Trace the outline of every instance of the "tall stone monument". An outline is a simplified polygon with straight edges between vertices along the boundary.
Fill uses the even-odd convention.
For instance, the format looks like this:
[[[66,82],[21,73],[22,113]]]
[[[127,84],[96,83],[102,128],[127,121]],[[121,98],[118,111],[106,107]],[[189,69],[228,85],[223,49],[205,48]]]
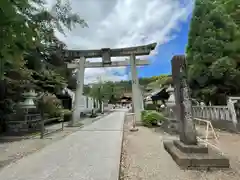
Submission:
[[[180,122],[180,141],[184,143],[184,144],[195,145],[197,144],[196,132],[192,116],[192,105],[191,100],[189,94],[189,88],[187,82],[186,74],[186,70],[185,57],[183,56],[175,56],[172,60],[172,75],[173,81],[175,88],[175,99],[177,114],[178,112],[177,116]]]
[[[198,143],[197,138],[196,131],[192,115],[192,106],[190,96],[190,90],[187,82],[186,65],[186,59],[184,55],[180,55],[178,56],[174,56],[172,60],[172,73],[175,95],[176,111],[175,111],[177,119],[180,123],[180,140],[168,141],[164,141],[164,147],[166,150],[172,157],[178,165],[182,168],[208,168],[206,169],[213,168],[229,168],[229,160],[225,157],[212,149],[210,149],[206,146]]]

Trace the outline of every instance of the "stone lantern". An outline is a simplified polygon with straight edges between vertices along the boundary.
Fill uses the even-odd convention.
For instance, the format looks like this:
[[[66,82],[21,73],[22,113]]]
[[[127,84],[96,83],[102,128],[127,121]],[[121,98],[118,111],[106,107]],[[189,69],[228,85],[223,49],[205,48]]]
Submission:
[[[169,95],[169,97],[166,103],[166,106],[170,108],[171,108],[175,106],[175,101],[174,88],[170,85],[166,90],[166,91]]]
[[[25,110],[29,109],[33,109],[37,107],[36,106],[34,102],[34,98],[35,100],[37,96],[37,92],[36,94],[35,90],[32,89],[27,92],[25,92],[22,94],[25,100],[24,101],[19,103],[19,107],[22,109],[27,109]]]
[[[168,114],[171,118],[175,118],[175,117],[174,113],[176,108],[175,107],[175,101],[174,88],[170,85],[166,90],[166,91],[169,95],[169,97],[166,103],[167,108],[167,112]]]
[[[40,114],[36,112],[36,108],[37,109],[35,104],[34,101],[37,97],[38,94],[33,90],[28,90],[30,91],[25,92],[22,94],[24,99],[22,103],[21,101],[18,105],[18,107],[15,114],[11,117],[11,120],[6,122],[7,130],[7,134],[15,136],[22,135],[29,133],[31,133],[36,132],[40,130],[40,123],[41,118]]]
[[[168,91],[169,97],[166,103],[165,103],[167,107],[166,108],[166,112],[168,115],[168,119],[169,117],[168,122],[167,131],[169,131],[173,133],[177,133],[179,130],[179,122],[178,122],[176,117],[177,113],[177,111],[175,99],[174,89],[171,84],[170,86],[169,84],[169,86],[166,90],[167,93]]]

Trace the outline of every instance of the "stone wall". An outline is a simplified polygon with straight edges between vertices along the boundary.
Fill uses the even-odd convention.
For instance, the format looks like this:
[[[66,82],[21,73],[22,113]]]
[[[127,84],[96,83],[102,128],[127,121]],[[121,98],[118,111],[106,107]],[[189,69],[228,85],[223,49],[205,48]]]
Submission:
[[[41,118],[40,114],[25,114],[22,120],[10,120],[6,122],[7,130],[5,134],[5,135],[14,136],[20,136],[37,132],[39,132],[41,128]]]

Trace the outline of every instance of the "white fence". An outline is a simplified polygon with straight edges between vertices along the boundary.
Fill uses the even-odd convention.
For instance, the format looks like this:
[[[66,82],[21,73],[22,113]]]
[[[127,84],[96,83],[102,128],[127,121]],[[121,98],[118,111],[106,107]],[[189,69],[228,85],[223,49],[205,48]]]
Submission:
[[[223,106],[214,106],[198,105],[192,106],[192,108],[193,118],[197,118],[205,120],[210,120],[214,127],[215,127],[219,129],[228,130],[232,132],[236,132],[236,131],[240,132],[240,97],[228,97],[227,101],[227,105]],[[177,117],[178,111],[177,106],[172,106],[174,107],[166,107],[164,111],[164,113],[168,118],[173,119],[178,119]]]
[[[227,106],[194,106],[192,107],[193,111],[193,117],[198,118],[212,120],[223,120],[232,121],[232,114]]]
[[[232,111],[230,110],[228,106],[202,106],[198,105],[200,106],[192,106],[192,109],[193,117],[196,118],[204,119],[209,120],[220,121],[222,120],[229,121],[233,122],[234,120]],[[176,111],[172,108],[166,107],[165,112],[169,118],[176,118]]]
[[[95,108],[100,108],[100,106],[99,102],[94,99],[90,97],[85,96],[83,95],[79,101],[81,102],[80,105],[81,103],[82,112],[90,112],[94,109],[94,103],[96,107]],[[64,88],[65,92],[69,93],[67,94],[71,96],[72,100],[72,107],[74,107],[75,99],[75,92],[74,92],[71,90],[67,88]]]

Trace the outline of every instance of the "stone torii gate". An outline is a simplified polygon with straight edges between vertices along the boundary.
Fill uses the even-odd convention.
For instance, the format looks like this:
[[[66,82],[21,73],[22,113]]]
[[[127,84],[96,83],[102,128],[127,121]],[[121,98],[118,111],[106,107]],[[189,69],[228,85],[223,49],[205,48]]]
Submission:
[[[126,56],[130,57],[130,61],[132,80],[132,96],[136,122],[139,122],[141,118],[141,103],[139,97],[140,97],[139,84],[136,66],[141,66],[150,64],[148,60],[142,60],[136,59],[136,55],[137,56],[149,55],[150,52],[155,49],[156,43],[146,45],[133,47],[114,49],[107,48],[94,50],[76,50],[62,49],[62,57],[69,61],[76,59],[80,59],[80,61],[74,63],[72,62],[67,64],[67,67],[71,69],[78,69],[77,76],[77,85],[75,95],[75,102],[71,124],[74,125],[74,122],[80,118],[81,109],[82,105],[81,104],[83,92],[84,80],[84,74],[85,68],[89,68],[112,67],[124,67],[129,66],[129,60],[121,61],[111,61],[111,57],[126,57]],[[102,62],[92,62],[86,61],[86,58],[102,58]]]

